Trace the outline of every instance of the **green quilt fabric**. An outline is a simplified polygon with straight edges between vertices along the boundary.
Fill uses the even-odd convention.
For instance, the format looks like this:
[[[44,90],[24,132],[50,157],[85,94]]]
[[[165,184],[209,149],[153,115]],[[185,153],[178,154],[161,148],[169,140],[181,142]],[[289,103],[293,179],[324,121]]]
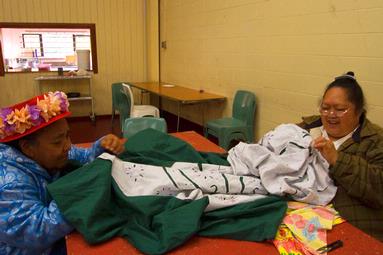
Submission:
[[[122,236],[138,249],[146,254],[162,254],[179,246],[194,235],[211,236],[253,241],[261,241],[274,238],[278,227],[285,213],[287,206],[286,202],[281,198],[272,196],[259,200],[209,212],[203,212],[209,202],[207,198],[191,201],[168,196],[150,196],[128,197],[121,192],[111,176],[111,162],[103,159],[97,159],[92,163],[84,166],[68,174],[48,186],[49,192],[58,205],[65,218],[80,232],[89,243],[99,243],[107,240],[115,236]],[[132,137],[126,144],[127,151],[119,157],[133,162],[169,166],[176,161],[183,161],[205,163],[227,163],[223,158],[216,154],[202,154],[195,151],[190,145],[174,137],[152,130],[145,130]]]
[[[170,166],[175,162],[209,163],[223,165],[229,165],[226,159],[227,155],[212,153],[205,153],[196,151],[190,144],[180,139],[153,129],[147,129],[138,133],[130,138],[125,145],[125,152],[118,156],[120,158],[132,162],[154,165],[161,166]]]

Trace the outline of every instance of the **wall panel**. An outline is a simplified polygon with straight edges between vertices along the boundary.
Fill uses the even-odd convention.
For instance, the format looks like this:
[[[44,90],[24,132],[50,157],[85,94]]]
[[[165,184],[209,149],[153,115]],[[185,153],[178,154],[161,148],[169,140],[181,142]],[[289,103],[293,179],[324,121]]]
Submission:
[[[285,122],[299,122],[302,115],[317,114],[318,100],[322,94],[325,86],[335,77],[349,70],[353,70],[365,91],[369,108],[369,118],[383,127],[383,104],[381,92],[383,88],[383,58],[381,45],[383,40],[383,1],[371,0],[360,1],[334,0],[325,1],[305,0],[284,1],[280,0],[195,0],[191,1],[161,0],[161,41],[167,41],[167,49],[161,49],[161,81],[178,84],[227,96],[229,100],[223,111],[223,115],[227,116],[231,115],[232,96],[237,89],[248,89],[256,94],[258,101],[256,125],[256,134],[258,138],[273,127]],[[202,123],[197,107],[188,117],[198,123]],[[174,106],[169,105],[169,110],[175,112]]]

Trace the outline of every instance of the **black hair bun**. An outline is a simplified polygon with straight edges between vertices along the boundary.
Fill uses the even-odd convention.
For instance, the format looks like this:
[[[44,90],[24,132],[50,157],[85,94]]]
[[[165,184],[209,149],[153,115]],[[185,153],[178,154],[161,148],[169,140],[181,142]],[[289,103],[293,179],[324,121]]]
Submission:
[[[335,80],[348,79],[350,79],[356,81],[355,75],[353,71],[348,71],[348,72],[340,76],[336,77],[335,76]]]

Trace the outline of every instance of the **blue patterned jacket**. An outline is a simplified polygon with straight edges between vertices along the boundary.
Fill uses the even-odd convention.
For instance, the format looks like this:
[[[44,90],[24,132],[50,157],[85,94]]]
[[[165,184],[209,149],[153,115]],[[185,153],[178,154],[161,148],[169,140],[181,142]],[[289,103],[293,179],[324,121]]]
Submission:
[[[16,149],[5,144],[0,143],[0,254],[50,254],[53,244],[60,239],[73,230],[73,229],[62,216],[55,201],[51,200],[45,187],[60,176],[50,176],[45,169],[41,167],[34,161],[30,159]],[[69,153],[69,159],[78,161],[82,164],[88,163],[103,152],[99,139],[91,148],[87,149],[80,148],[73,146]]]

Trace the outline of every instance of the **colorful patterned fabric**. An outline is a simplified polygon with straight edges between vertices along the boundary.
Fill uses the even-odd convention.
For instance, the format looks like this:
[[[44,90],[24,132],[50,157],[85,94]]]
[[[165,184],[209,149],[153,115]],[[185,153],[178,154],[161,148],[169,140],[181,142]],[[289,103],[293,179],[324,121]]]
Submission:
[[[279,228],[276,236],[273,242],[276,247],[281,255],[311,255],[311,253],[306,249],[302,243],[298,241],[287,226],[283,224],[281,224]]]
[[[320,248],[326,245],[326,231],[331,230],[333,226],[344,221],[344,220],[340,218],[338,213],[329,205],[325,207],[321,206],[315,206],[297,202],[288,202],[289,209],[278,231],[275,239],[273,242],[278,249],[281,255],[305,255],[318,254],[316,251]]]
[[[46,187],[50,183],[57,179],[59,176],[50,176],[47,171],[13,147],[0,143],[0,250],[0,254],[49,254],[51,251],[51,246],[58,240],[70,232],[72,228],[65,220],[62,216],[57,206],[56,202],[51,199],[47,192]],[[69,158],[80,162],[83,164],[92,160],[103,151],[98,140],[91,149],[83,149],[72,146],[69,154]]]

